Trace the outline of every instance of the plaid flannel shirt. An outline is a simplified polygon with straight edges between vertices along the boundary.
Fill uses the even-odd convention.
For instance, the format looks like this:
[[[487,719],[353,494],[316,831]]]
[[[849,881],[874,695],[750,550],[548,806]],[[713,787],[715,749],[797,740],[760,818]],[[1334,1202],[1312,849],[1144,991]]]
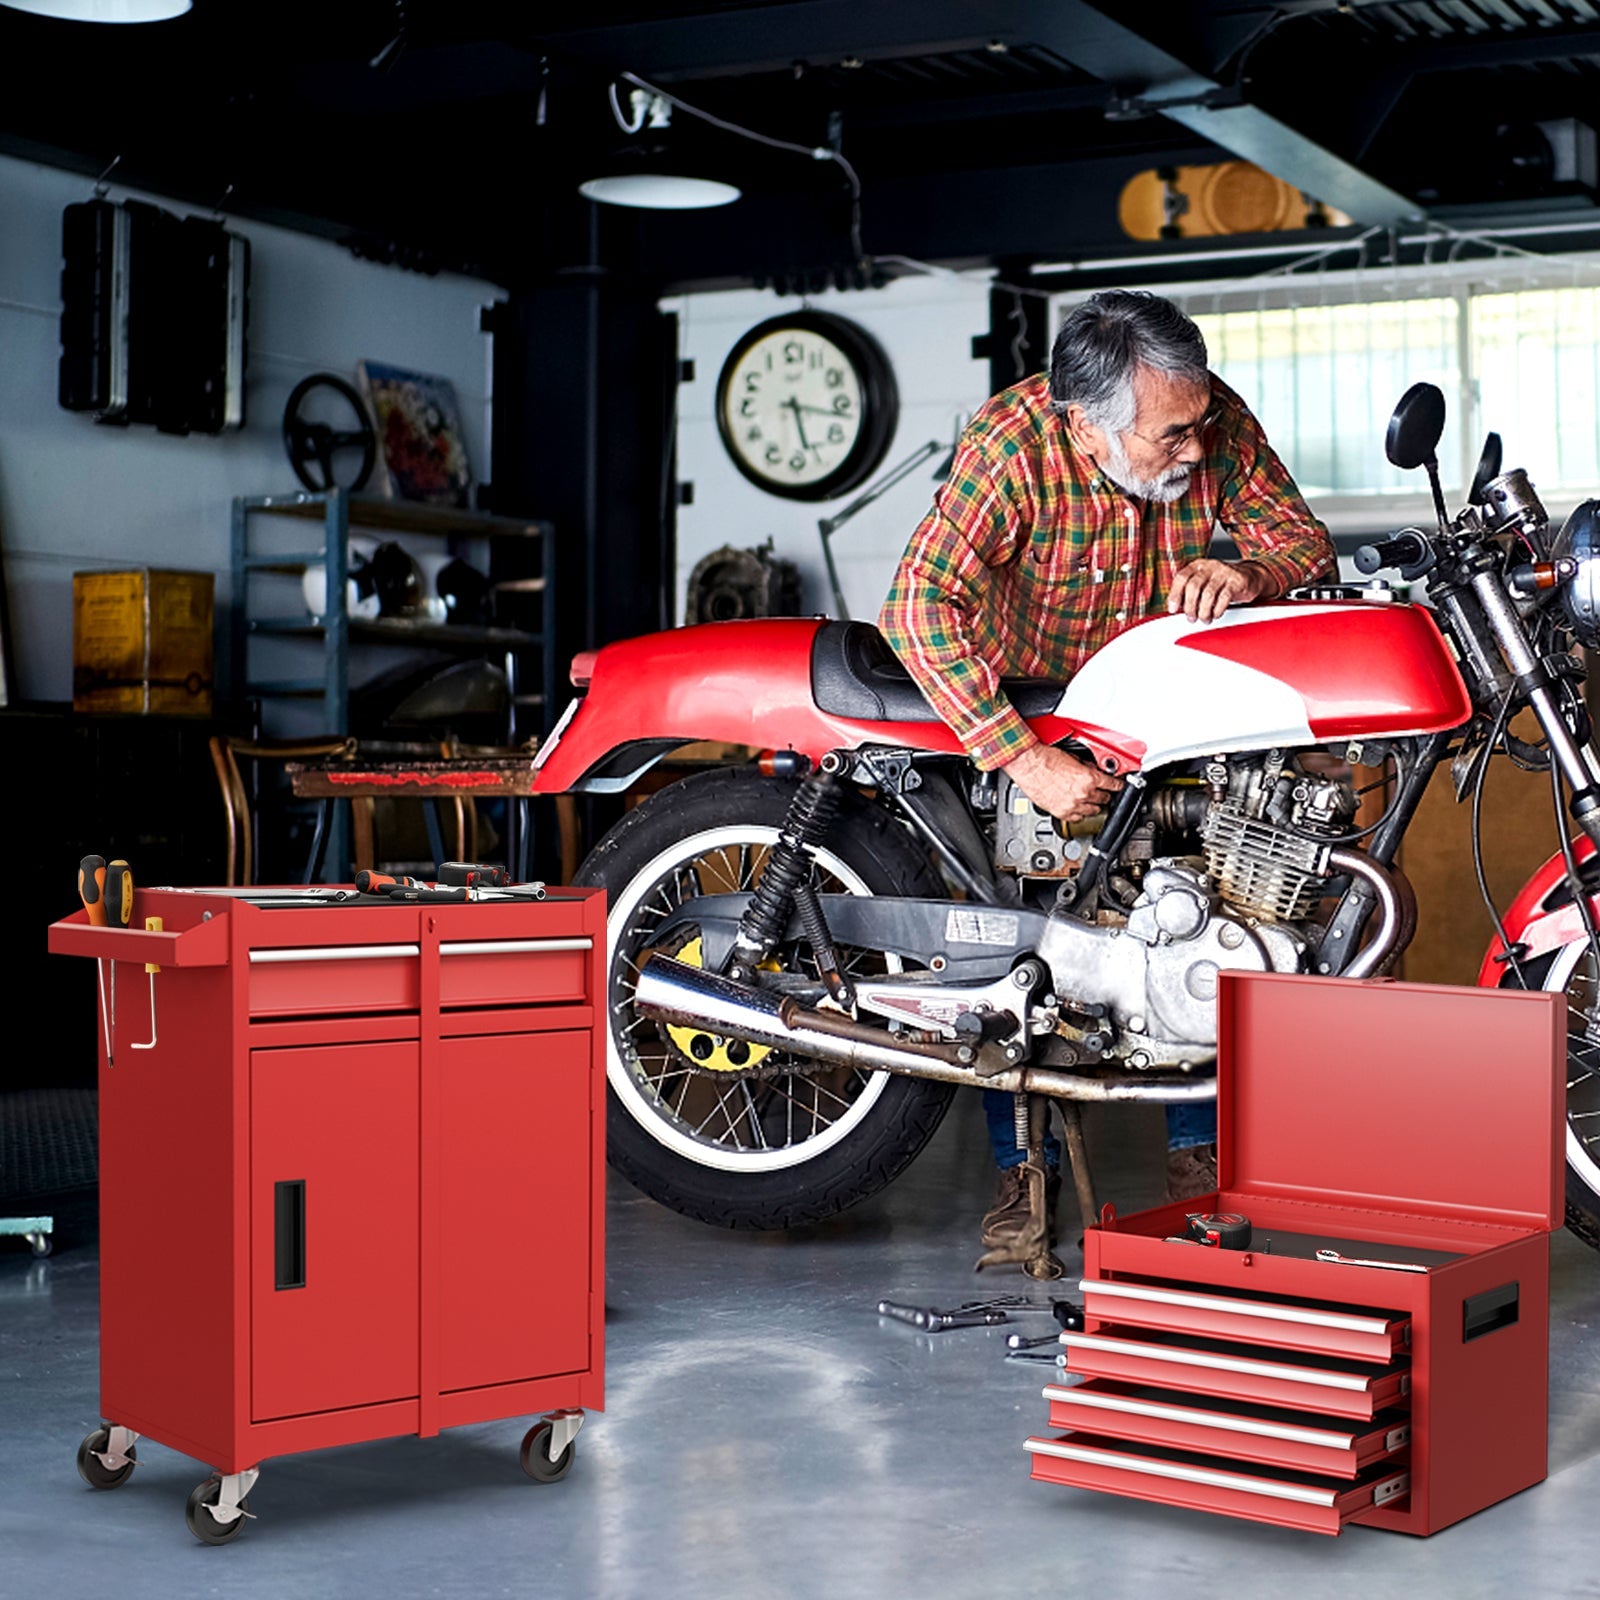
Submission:
[[[1063,680],[1115,635],[1150,615],[1164,613],[1173,576],[1185,564],[1207,555],[1215,527],[1231,534],[1243,556],[1269,571],[1280,593],[1335,569],[1332,543],[1241,398],[1213,375],[1217,419],[1203,438],[1206,454],[1181,498],[1167,504],[1135,501],[1105,478],[1050,408],[1047,375],[1041,374],[991,399],[974,417],[959,442],[951,472],[901,559],[879,618],[879,627],[939,715],[954,730],[980,769],[1002,767],[1039,740],[1002,691],[1002,676]]]

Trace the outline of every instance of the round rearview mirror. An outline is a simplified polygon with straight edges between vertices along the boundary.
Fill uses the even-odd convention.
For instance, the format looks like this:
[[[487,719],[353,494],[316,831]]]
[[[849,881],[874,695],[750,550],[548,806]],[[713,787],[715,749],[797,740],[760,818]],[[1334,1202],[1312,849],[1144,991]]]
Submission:
[[[1391,463],[1404,469],[1412,469],[1434,461],[1436,447],[1443,433],[1446,411],[1445,399],[1441,390],[1433,384],[1422,382],[1414,385],[1402,396],[1391,417],[1386,436],[1386,455]]]
[[[1492,430],[1487,436],[1473,477],[1468,497],[1469,504],[1482,505],[1486,488],[1490,482],[1501,475],[1503,456],[1501,436]]]

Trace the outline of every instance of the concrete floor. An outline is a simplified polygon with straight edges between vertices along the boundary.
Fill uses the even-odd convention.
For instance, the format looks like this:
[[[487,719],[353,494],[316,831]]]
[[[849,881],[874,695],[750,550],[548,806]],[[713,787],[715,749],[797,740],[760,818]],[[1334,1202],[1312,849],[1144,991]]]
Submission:
[[[257,1519],[228,1547],[202,1547],[184,1528],[183,1507],[204,1466],[146,1441],[133,1479],[111,1494],[85,1488],[73,1465],[78,1440],[97,1423],[97,1260],[91,1207],[64,1203],[58,1254],[35,1262],[15,1240],[0,1244],[0,1595],[19,1600],[102,1592],[132,1597],[522,1596],[668,1600],[1084,1595],[1094,1600],[1386,1596],[1600,1596],[1600,1558],[1592,1541],[1600,1466],[1600,1259],[1564,1232],[1553,1239],[1551,1478],[1544,1484],[1425,1541],[1358,1528],[1331,1539],[1031,1483],[1022,1440],[1047,1428],[1040,1390],[1054,1368],[1003,1358],[1007,1332],[1050,1333],[1050,1289],[1009,1273],[973,1278],[977,1223],[992,1186],[976,1096],[963,1096],[924,1156],[886,1194],[827,1225],[789,1236],[731,1236],[684,1220],[610,1179],[607,1411],[585,1425],[570,1476],[554,1486],[529,1483],[516,1463],[522,1420],[270,1460],[250,1500]],[[1162,1162],[1160,1117],[1127,1109],[1090,1120],[1101,1194],[1131,1211],[1155,1196]],[[927,1335],[875,1315],[880,1297],[946,1305],[977,1295],[1021,1292],[1041,1306],[1005,1327]],[[1062,1204],[1070,1275],[1078,1267],[1070,1196]]]

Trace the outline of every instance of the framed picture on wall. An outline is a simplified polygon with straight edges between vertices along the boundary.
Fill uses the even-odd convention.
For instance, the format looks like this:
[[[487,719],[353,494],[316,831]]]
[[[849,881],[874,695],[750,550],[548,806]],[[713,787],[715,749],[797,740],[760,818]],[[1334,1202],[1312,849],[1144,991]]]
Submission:
[[[471,475],[453,383],[440,376],[419,373],[372,361],[361,361],[357,368],[358,381],[376,427],[380,467],[374,481],[389,498],[461,507],[469,505]]]

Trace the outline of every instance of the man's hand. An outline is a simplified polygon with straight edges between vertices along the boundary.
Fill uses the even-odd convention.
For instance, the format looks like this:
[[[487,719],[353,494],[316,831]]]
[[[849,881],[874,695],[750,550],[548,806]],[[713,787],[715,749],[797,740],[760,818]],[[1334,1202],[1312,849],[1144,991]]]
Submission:
[[[1231,563],[1203,557],[1186,565],[1176,573],[1168,599],[1168,612],[1182,611],[1191,621],[1211,622],[1222,616],[1231,604],[1242,604],[1277,593],[1277,584],[1267,570],[1254,562]]]
[[[1068,822],[1084,819],[1102,810],[1122,787],[1122,780],[1106,774],[1052,746],[1040,744],[1030,747],[1003,769],[1039,809]]]

